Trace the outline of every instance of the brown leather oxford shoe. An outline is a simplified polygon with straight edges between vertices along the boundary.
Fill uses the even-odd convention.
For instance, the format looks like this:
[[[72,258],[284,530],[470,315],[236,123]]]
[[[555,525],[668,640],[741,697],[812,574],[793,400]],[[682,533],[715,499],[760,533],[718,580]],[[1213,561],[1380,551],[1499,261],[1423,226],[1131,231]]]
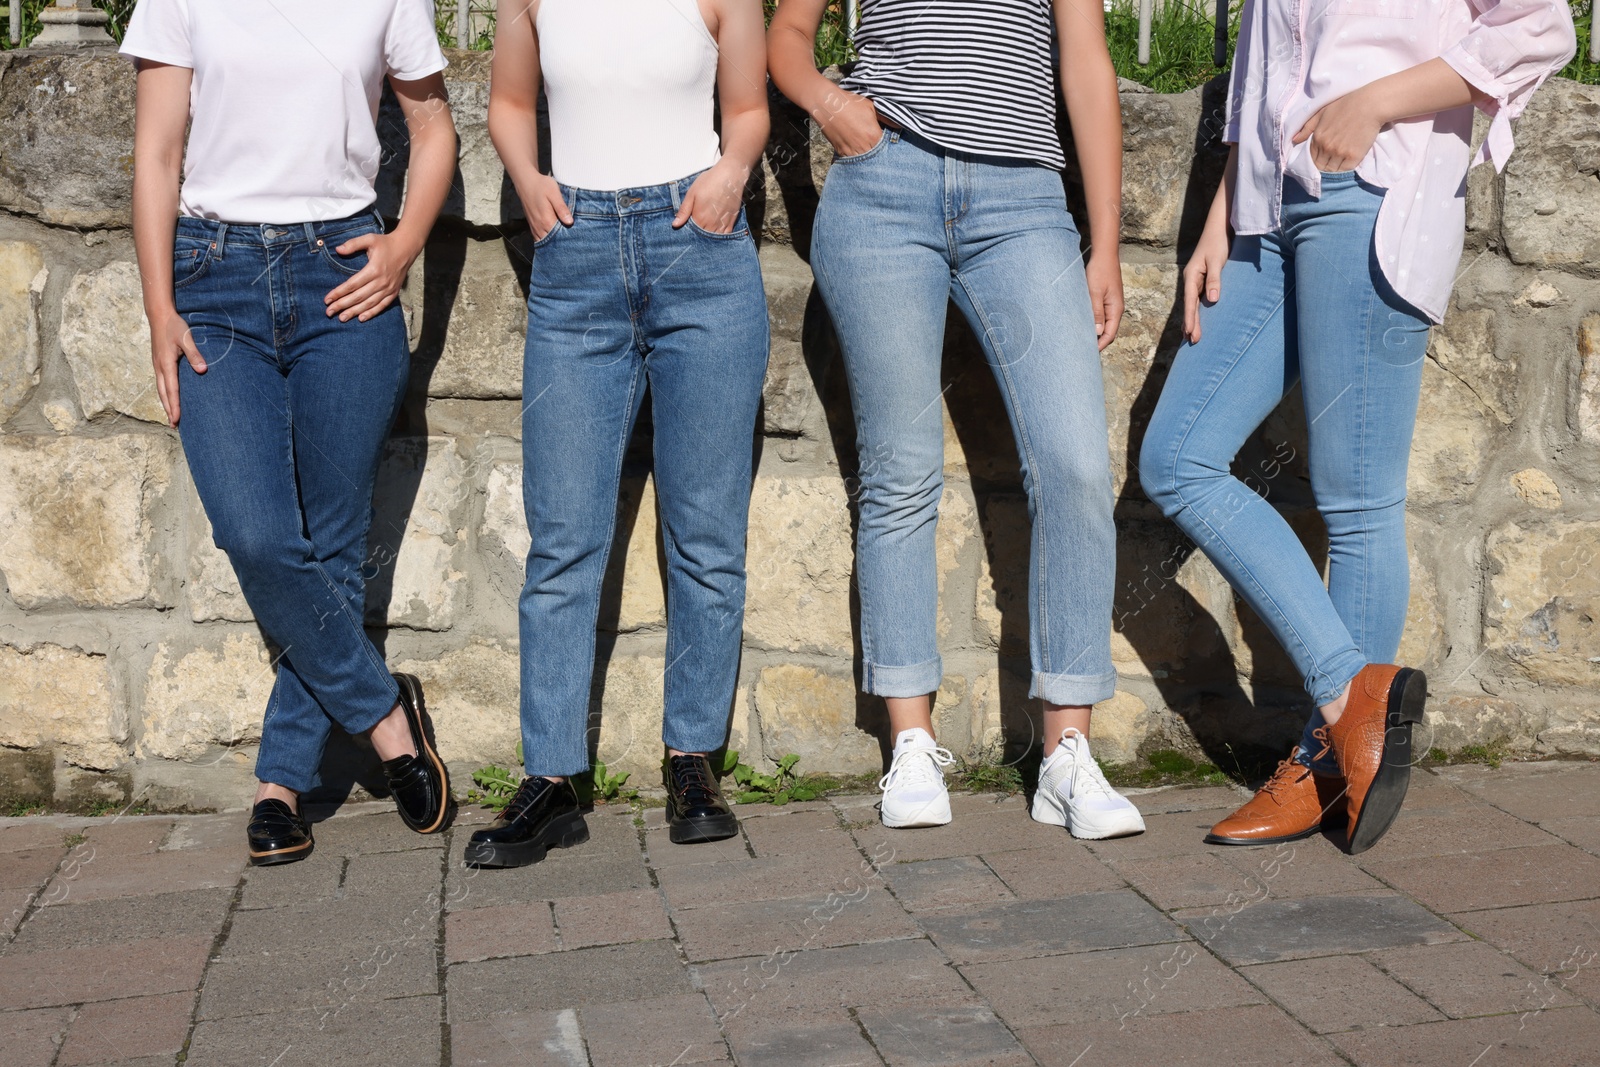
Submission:
[[[1280,763],[1276,771],[1248,802],[1214,826],[1205,839],[1206,843],[1228,845],[1265,845],[1295,840],[1318,833],[1325,817],[1336,821],[1341,814],[1345,783],[1340,777],[1314,774],[1309,768],[1296,762],[1292,756]]]
[[[1337,722],[1319,729],[1315,735],[1331,746],[1348,786],[1349,852],[1362,853],[1374,845],[1392,825],[1407,792],[1413,756],[1411,745],[1412,726],[1423,719],[1426,696],[1426,679],[1421,671],[1392,665],[1371,664],[1361,670],[1351,683],[1346,706]]]

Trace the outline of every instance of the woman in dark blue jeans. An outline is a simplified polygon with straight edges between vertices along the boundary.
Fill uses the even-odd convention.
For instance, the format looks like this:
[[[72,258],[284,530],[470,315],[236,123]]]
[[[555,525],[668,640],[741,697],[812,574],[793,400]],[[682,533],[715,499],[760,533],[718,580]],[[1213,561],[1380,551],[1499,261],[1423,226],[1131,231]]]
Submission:
[[[331,13],[301,0],[272,5],[190,5],[178,0],[140,0],[121,48],[139,64],[133,222],[159,395],[172,425],[178,428],[199,497],[261,629],[280,652],[256,766],[259,785],[247,834],[250,862],[261,866],[304,859],[314,844],[298,798],[313,786],[332,725],[371,737],[404,822],[422,834],[444,828],[450,807],[447,774],[433,744],[416,678],[391,675],[363,630],[363,564],[378,462],[408,380],[409,350],[397,294],[442,205],[453,172],[455,148],[430,0],[386,0]],[[412,146],[403,219],[390,234],[372,208],[379,151],[374,119],[386,76],[406,113]]]

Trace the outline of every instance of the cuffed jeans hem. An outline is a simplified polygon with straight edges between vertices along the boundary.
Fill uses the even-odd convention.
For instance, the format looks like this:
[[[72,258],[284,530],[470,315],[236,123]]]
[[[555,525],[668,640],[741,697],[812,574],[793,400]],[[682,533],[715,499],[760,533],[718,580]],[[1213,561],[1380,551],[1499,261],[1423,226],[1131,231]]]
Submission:
[[[364,734],[372,729],[386,718],[399,702],[399,688],[392,674],[386,674],[388,697],[381,710],[372,715],[370,721],[364,720],[355,720],[351,726],[341,722],[340,727],[353,736]]]
[[[526,777],[548,777],[565,778],[578,777],[589,773],[591,769],[591,763],[586,759],[577,764],[547,764],[540,766],[525,764],[523,768]]]
[[[705,734],[697,736],[690,734],[674,734],[669,731],[664,731],[662,741],[665,748],[687,753],[712,753],[722,748],[727,741],[728,735],[725,729],[715,735]]]
[[[1346,659],[1341,658],[1333,669],[1319,671],[1307,681],[1306,688],[1314,703],[1319,708],[1331,703],[1341,695],[1354,679],[1357,674],[1368,665],[1366,660],[1358,654],[1353,654]]]
[[[1061,706],[1089,706],[1111,698],[1115,694],[1116,673],[1110,672],[1099,675],[1050,674],[1034,671],[1029,693],[1030,698],[1039,698],[1049,703]]]
[[[942,682],[942,658],[937,657],[919,664],[908,666],[887,666],[866,662],[863,667],[862,691],[880,697],[902,698],[920,697],[937,692]]]

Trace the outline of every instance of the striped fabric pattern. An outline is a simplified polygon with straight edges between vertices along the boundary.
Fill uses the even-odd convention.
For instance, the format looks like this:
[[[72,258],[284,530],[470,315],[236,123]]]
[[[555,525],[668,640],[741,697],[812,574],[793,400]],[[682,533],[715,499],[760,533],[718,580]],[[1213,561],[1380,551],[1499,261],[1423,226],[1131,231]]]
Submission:
[[[1060,169],[1065,163],[1056,127],[1057,80],[1052,59],[1053,14],[1051,0],[864,0],[855,39],[859,61],[841,86],[871,99],[881,114],[945,148],[977,154],[1021,159]]]

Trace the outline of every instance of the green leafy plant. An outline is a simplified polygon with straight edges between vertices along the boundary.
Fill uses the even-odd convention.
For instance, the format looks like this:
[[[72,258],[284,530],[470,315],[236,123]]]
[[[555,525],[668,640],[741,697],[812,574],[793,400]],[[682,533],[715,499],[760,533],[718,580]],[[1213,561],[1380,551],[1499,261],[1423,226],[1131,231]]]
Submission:
[[[725,753],[720,774],[732,778],[740,790],[733,795],[737,803],[766,803],[780,805],[793,801],[805,801],[817,799],[825,794],[828,783],[805,779],[794,772],[801,756],[791,753],[774,760],[769,759],[774,765],[773,773],[764,773],[749,765],[739,762],[737,751],[730,750]]]
[[[595,760],[589,776],[577,778],[576,784],[581,798],[598,803],[617,801],[630,801],[636,799],[638,794],[636,789],[623,789],[631,774],[625,772],[618,774],[611,774],[603,762]]]
[[[1231,780],[1228,774],[1212,763],[1196,760],[1181,752],[1171,749],[1159,749],[1146,753],[1140,762],[1125,765],[1101,764],[1110,784],[1125,787],[1149,787],[1165,785],[1227,785]]]
[[[1026,781],[1023,764],[1032,762],[1033,766],[1033,778],[1037,777],[1037,759],[1031,751],[1020,760],[1006,760],[1002,744],[975,747],[968,756],[957,756],[957,763],[953,776],[959,786],[973,792],[988,792],[1011,795],[1024,790]]]
[[[492,764],[473,771],[471,777],[476,787],[468,792],[465,799],[469,803],[479,804],[494,811],[503,811],[514,796],[522,780],[523,749],[519,742],[515,752],[516,770]],[[573,783],[581,800],[597,803],[616,801],[631,801],[637,798],[637,790],[624,789],[629,777],[629,773],[611,774],[603,762],[596,760],[588,775],[574,776]]]
[[[1436,747],[1429,750],[1426,758],[1432,762],[1446,764],[1479,764],[1498,769],[1504,761],[1513,758],[1508,746],[1503,739],[1496,739],[1485,743],[1468,745],[1453,751],[1449,751]]]

